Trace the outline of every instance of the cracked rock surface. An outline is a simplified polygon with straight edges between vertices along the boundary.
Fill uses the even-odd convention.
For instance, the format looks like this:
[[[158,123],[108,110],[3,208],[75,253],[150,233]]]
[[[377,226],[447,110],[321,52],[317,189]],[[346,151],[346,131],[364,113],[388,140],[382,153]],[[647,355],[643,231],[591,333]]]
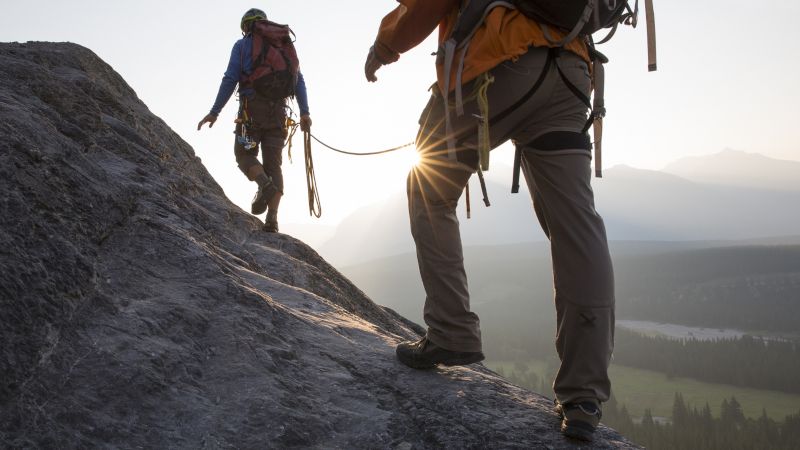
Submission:
[[[290,236],[260,232],[261,222],[230,203],[189,146],[149,111],[123,79],[89,50],[71,43],[0,44],[0,448],[389,448],[572,448],[581,446],[561,436],[549,399],[514,386],[481,365],[425,371],[409,370],[394,359],[394,347],[399,341],[416,337],[422,329],[372,301],[306,245]],[[615,431],[602,427],[592,448],[635,448]]]

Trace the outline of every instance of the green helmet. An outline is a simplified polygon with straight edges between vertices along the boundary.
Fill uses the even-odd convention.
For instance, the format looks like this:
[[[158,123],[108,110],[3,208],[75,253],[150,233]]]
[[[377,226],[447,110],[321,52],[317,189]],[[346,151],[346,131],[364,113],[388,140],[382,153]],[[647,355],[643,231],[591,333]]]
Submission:
[[[251,8],[243,15],[240,23],[240,27],[243,33],[248,33],[251,28],[253,23],[259,20],[267,20],[267,16],[266,13],[259,9]]]

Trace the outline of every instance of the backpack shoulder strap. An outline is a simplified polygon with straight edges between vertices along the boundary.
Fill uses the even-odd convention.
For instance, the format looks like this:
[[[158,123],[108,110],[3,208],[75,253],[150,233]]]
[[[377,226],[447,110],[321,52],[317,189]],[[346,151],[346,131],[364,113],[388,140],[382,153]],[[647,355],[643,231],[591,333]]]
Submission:
[[[595,1],[591,0],[588,2],[576,24],[568,34],[563,39],[556,41],[549,32],[549,27],[543,22],[539,22],[546,39],[555,46],[561,47],[572,41],[574,39],[580,34],[584,27],[590,21],[595,4]]]
[[[509,0],[468,0],[467,3],[459,13],[456,24],[450,34],[449,39],[454,39],[459,48],[469,41],[479,27],[483,24],[484,20],[491,10],[498,6],[503,6],[512,9],[516,9],[516,6]]]
[[[445,125],[447,137],[452,135],[452,127],[448,99],[451,75],[457,51],[460,53],[460,61],[457,65],[455,103],[457,114],[463,114],[463,96],[461,90],[461,73],[463,69],[463,62],[472,37],[484,22],[487,15],[497,6],[502,6],[512,9],[516,9],[512,2],[504,0],[468,0],[466,4],[460,11],[455,24],[448,37],[441,45],[437,53],[437,63],[442,64],[445,72],[442,89],[442,97],[445,104]],[[452,138],[448,138],[448,155],[449,159],[455,159],[455,143]]]

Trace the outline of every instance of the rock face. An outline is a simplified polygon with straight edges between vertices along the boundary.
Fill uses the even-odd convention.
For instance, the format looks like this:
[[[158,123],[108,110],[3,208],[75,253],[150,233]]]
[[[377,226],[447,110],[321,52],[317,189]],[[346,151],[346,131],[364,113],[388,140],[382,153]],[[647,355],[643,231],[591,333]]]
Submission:
[[[4,447],[241,448],[567,448],[576,446],[558,433],[558,422],[547,399],[512,385],[480,365],[420,372],[403,367],[394,359],[394,345],[419,333],[422,329],[376,304],[304,244],[286,235],[260,232],[261,222],[230,203],[190,147],[148,110],[122,78],[90,51],[73,44],[0,44],[0,445]],[[603,427],[593,448],[628,448],[634,446],[613,431]]]

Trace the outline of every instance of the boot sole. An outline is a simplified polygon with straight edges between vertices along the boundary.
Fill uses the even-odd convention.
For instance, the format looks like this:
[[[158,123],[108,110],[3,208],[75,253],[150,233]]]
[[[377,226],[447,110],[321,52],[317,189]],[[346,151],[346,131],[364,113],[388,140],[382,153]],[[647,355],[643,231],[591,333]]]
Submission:
[[[477,363],[482,361],[486,358],[482,355],[466,358],[459,358],[440,362],[440,364],[447,366],[456,366],[467,365]]]
[[[466,358],[456,358],[440,361],[429,363],[420,363],[412,360],[408,360],[398,355],[398,360],[406,366],[419,370],[427,370],[432,369],[441,364],[448,367],[457,366],[462,366],[477,363],[482,361],[485,359],[482,355]]]
[[[267,199],[260,202],[256,202],[251,204],[251,214],[255,215],[259,215],[264,213],[267,209],[268,205],[279,191],[272,183],[269,186],[265,188],[266,195],[264,197]]]
[[[592,442],[594,437],[594,432],[572,426],[566,425],[562,425],[561,431],[566,437],[583,441]]]
[[[593,441],[595,428],[592,428],[590,424],[579,421],[575,421],[581,423],[574,424],[567,423],[563,407],[560,403],[556,403],[554,410],[562,421],[561,426],[561,431],[566,437],[589,442]]]

